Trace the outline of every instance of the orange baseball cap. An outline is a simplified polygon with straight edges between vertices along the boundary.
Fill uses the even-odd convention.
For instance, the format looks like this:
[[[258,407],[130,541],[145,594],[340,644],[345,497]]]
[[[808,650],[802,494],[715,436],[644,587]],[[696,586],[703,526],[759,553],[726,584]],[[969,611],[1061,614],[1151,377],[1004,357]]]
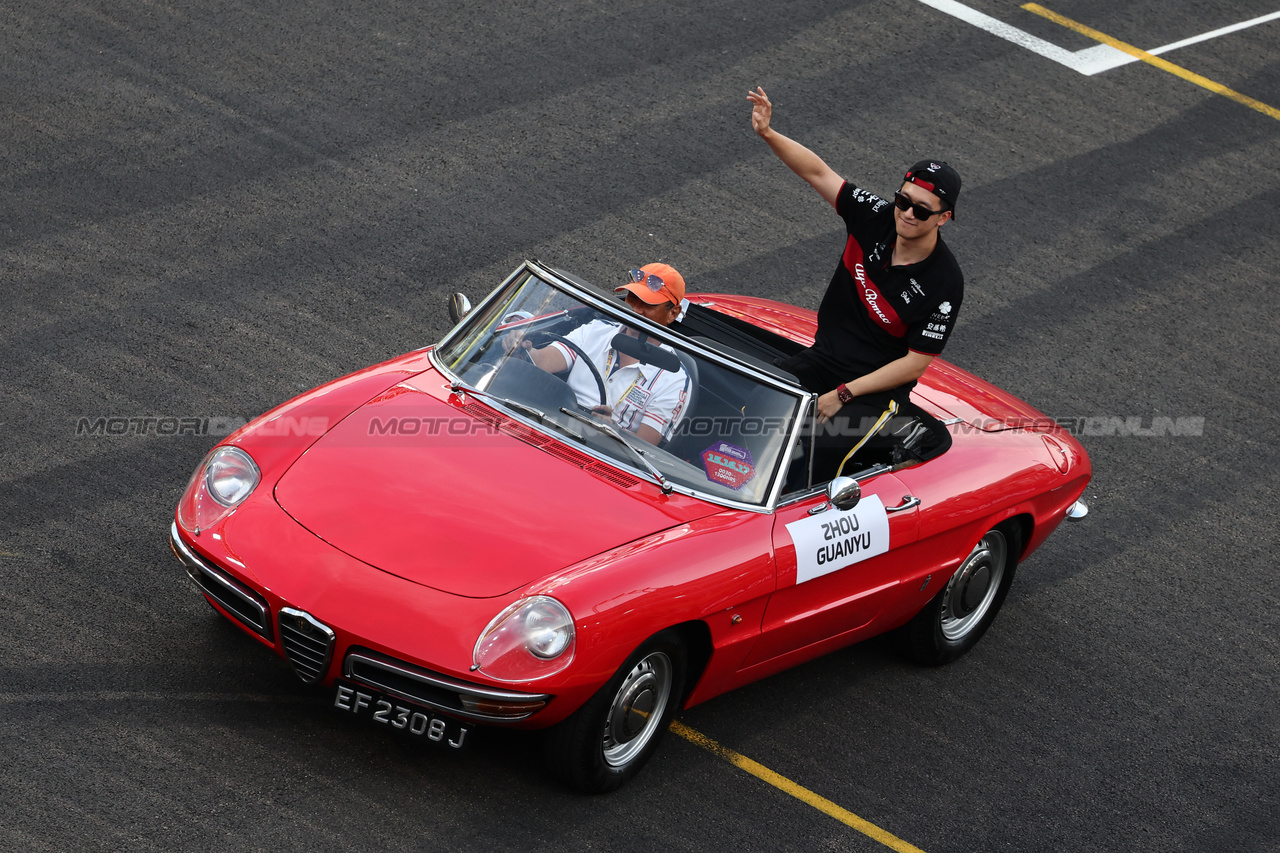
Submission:
[[[615,288],[615,292],[630,291],[647,304],[659,304],[668,300],[679,307],[685,296],[685,282],[680,273],[668,264],[660,263],[651,263],[637,269],[630,270],[630,283]]]

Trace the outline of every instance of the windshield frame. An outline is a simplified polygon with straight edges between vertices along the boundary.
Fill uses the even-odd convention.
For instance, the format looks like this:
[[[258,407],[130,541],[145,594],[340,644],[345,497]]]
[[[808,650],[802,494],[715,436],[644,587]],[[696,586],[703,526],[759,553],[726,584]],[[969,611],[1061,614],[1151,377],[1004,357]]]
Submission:
[[[741,361],[626,309],[624,303],[609,299],[597,289],[577,277],[533,261],[526,260],[481,301],[430,350],[429,357],[436,369],[463,390],[471,390],[444,362],[437,352],[449,349],[475,330],[476,321],[487,313],[486,309],[522,276],[529,274],[609,317],[639,329],[660,341],[679,348],[793,398],[795,404],[793,422],[769,473],[772,479],[768,493],[761,502],[740,501],[677,481],[669,483],[674,491],[722,506],[762,513],[772,513],[778,505],[785,479],[782,470],[800,440],[804,421],[811,414],[814,395],[745,361]],[[646,482],[654,482],[653,474],[631,461],[600,453],[591,447],[568,441],[564,433],[540,423],[514,408],[505,406],[499,401],[476,395],[475,399],[502,412],[506,416],[621,470],[638,476]]]

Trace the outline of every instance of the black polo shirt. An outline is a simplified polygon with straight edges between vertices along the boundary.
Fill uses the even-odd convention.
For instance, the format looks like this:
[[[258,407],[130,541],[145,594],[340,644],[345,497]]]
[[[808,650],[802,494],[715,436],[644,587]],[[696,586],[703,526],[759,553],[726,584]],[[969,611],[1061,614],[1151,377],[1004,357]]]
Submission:
[[[846,182],[838,193],[836,209],[846,223],[848,236],[843,254],[820,305],[816,338],[811,354],[829,381],[825,391],[871,372],[907,354],[908,350],[931,355],[940,355],[953,328],[963,297],[963,274],[939,232],[936,249],[922,262],[903,266],[890,266],[896,235],[892,204]],[[915,382],[899,389],[904,396]]]

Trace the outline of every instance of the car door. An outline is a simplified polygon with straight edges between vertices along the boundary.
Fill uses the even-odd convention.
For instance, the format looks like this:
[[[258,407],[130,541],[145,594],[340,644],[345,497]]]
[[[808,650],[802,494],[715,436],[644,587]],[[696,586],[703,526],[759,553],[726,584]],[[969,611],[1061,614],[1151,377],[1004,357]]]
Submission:
[[[776,512],[772,534],[778,585],[765,610],[761,637],[743,665],[749,666],[831,640],[820,652],[857,639],[859,631],[870,624],[896,594],[906,570],[902,556],[918,538],[918,501],[912,498],[901,480],[888,471],[860,482],[862,496],[856,507],[842,512],[829,504],[824,493],[783,504]]]

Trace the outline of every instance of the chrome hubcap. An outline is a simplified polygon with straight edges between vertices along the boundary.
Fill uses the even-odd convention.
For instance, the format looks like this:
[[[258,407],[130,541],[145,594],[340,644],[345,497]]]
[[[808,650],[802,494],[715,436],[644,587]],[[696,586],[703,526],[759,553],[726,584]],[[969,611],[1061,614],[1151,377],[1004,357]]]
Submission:
[[[1007,555],[1007,543],[1002,533],[992,530],[982,539],[948,581],[943,597],[940,627],[943,635],[949,641],[961,640],[979,625],[990,610],[1004,575]]]
[[[666,654],[655,651],[639,662],[626,677],[615,695],[607,717],[603,739],[603,757],[610,766],[619,767],[634,759],[652,739],[657,730],[670,698],[672,678],[672,664]]]

